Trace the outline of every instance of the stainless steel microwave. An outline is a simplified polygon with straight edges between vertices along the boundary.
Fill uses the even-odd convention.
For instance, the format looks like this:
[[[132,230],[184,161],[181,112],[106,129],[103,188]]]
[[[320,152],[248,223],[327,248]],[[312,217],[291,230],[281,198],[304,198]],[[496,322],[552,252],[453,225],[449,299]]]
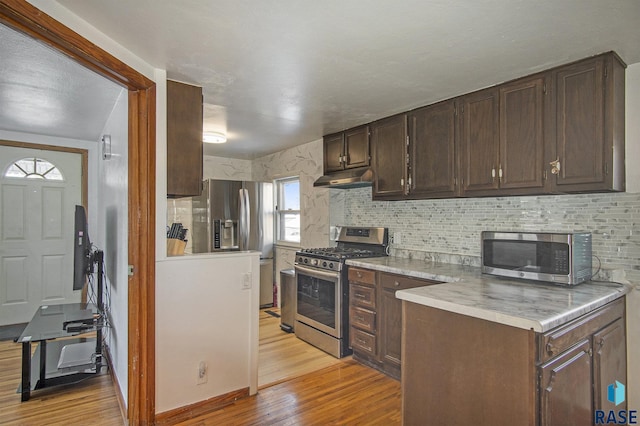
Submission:
[[[482,272],[487,274],[557,283],[568,285],[576,285],[590,279],[592,275],[592,235],[588,232],[554,233],[510,232],[502,232],[484,231],[481,235],[482,265]]]

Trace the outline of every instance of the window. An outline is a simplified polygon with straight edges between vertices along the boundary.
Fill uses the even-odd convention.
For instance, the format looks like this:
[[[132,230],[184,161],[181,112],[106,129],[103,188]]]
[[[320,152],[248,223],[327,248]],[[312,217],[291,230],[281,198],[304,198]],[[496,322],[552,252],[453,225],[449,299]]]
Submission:
[[[38,179],[61,181],[64,180],[62,174],[56,166],[45,160],[37,158],[24,158],[17,161],[10,166],[5,173],[5,177],[19,178]]]
[[[300,181],[298,177],[284,179],[276,180],[277,201],[277,238],[279,241],[300,243]]]

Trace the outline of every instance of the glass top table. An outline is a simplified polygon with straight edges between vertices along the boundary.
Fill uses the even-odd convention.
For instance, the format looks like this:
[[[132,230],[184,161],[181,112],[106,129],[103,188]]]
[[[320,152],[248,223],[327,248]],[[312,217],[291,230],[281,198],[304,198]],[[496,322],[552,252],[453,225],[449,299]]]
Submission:
[[[16,342],[22,344],[22,381],[17,393],[21,393],[21,401],[28,401],[32,390],[64,384],[73,383],[95,375],[100,372],[102,364],[102,322],[101,313],[95,305],[88,303],[70,303],[72,304],[49,305],[40,306]],[[61,356],[64,352],[66,347],[69,354],[80,349],[86,352],[87,348],[91,353],[91,362],[78,364],[76,368],[60,368]],[[37,349],[32,354],[31,343],[37,343]],[[79,335],[95,332],[95,337]],[[32,370],[32,363],[36,364],[38,368]]]
[[[28,324],[16,342],[22,343],[29,341],[34,342],[78,335],[84,333],[95,330],[95,327],[90,327],[89,322],[93,319],[98,317],[98,310],[95,305],[88,303],[70,303],[72,304],[50,305],[44,305],[38,308],[32,319]],[[79,330],[74,325],[84,323],[88,326]],[[66,330],[70,326],[72,331]]]

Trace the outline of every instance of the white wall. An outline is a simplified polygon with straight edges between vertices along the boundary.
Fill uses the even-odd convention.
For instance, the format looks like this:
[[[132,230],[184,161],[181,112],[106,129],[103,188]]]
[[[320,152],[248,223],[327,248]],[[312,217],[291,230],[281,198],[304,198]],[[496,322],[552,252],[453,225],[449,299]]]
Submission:
[[[73,13],[57,2],[49,0],[26,0],[26,1],[76,32],[119,59],[147,77],[153,80],[155,69],[150,65],[127,49],[110,38]]]
[[[97,236],[92,242],[104,252],[106,283],[107,288],[105,300],[107,315],[110,327],[105,332],[106,341],[113,364],[115,376],[126,405],[128,385],[128,219],[128,91],[123,88],[101,134],[111,135],[111,159],[104,160],[100,154],[99,167],[100,173],[97,193],[98,199],[98,222],[99,226]]]
[[[259,253],[240,253],[216,254],[176,257],[157,262],[156,301],[156,412],[161,413],[249,387],[252,394],[257,391],[258,331],[259,294]],[[208,365],[208,379],[206,384],[197,384],[198,365],[202,360]],[[243,289],[244,273],[251,273],[252,289]]]
[[[166,70],[155,69],[156,93],[156,225],[156,261],[166,259],[166,237],[167,215],[167,171],[167,99]]]
[[[640,157],[640,117],[640,62],[627,67],[626,78],[626,167],[626,183],[628,192],[640,193],[640,167],[637,166],[637,162]],[[629,409],[640,409],[640,269],[627,274],[630,281],[635,284],[636,290],[627,296],[627,328],[628,350],[628,375],[627,379],[628,405]],[[640,232],[638,221],[638,216],[636,216],[636,232]]]

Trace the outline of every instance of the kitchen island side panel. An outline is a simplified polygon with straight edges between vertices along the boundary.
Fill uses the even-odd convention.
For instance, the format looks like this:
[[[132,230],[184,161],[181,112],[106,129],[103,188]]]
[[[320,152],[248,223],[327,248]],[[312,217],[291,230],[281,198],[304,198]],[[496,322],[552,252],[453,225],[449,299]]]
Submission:
[[[531,330],[521,329],[403,301],[402,353],[403,357],[402,382],[402,412],[404,425],[417,425],[436,424],[459,425],[483,424],[535,425],[536,402],[535,349],[535,333]]]
[[[165,413],[249,388],[251,394],[257,392],[259,288],[259,251],[249,252],[236,252],[178,256],[156,263],[156,311],[156,413]],[[199,381],[200,363],[204,363],[206,380]]]

